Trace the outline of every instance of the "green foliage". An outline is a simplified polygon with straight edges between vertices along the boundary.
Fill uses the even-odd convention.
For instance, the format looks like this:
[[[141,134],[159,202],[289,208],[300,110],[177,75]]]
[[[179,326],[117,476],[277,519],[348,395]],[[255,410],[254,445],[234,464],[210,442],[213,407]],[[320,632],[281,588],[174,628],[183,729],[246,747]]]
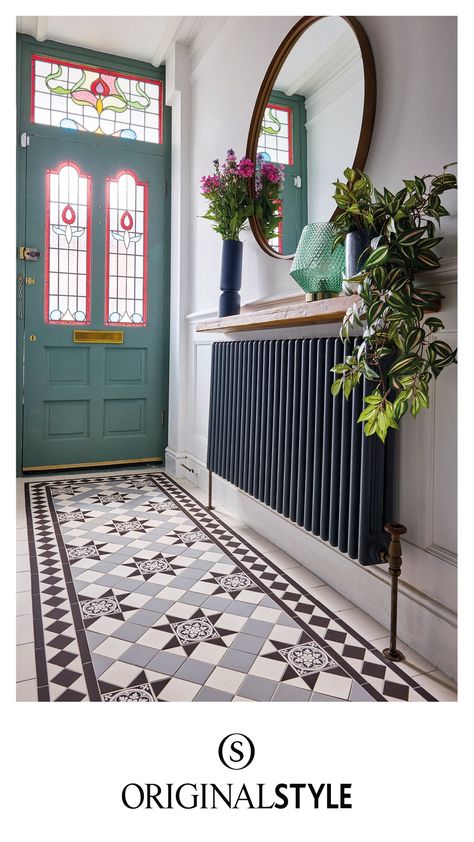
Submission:
[[[366,404],[358,419],[363,424],[365,435],[377,434],[384,443],[389,428],[398,428],[398,422],[409,411],[415,418],[422,408],[429,408],[429,383],[448,366],[456,362],[456,351],[435,335],[445,327],[437,316],[425,317],[426,311],[437,307],[440,300],[439,293],[415,286],[415,274],[439,267],[441,261],[434,250],[443,238],[436,235],[435,226],[448,212],[441,203],[440,194],[457,187],[456,177],[447,171],[447,164],[442,175],[404,180],[404,188],[394,194],[386,188],[381,192],[375,189],[366,175],[357,170],[345,169],[346,185],[337,180],[334,198],[341,211],[335,221],[337,232],[334,243],[343,242],[349,230],[370,230],[373,249],[369,253],[358,276],[360,299],[347,309],[340,331],[341,339],[348,339],[352,327],[363,328],[362,341],[346,359],[331,370],[337,375],[331,388],[334,396],[342,392],[347,399],[362,377],[373,383],[373,392],[364,399]]]

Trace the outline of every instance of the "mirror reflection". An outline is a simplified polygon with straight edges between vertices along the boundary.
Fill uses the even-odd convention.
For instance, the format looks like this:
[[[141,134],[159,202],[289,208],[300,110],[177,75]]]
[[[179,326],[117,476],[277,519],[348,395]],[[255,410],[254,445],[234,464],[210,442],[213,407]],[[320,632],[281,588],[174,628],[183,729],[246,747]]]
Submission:
[[[302,229],[307,223],[328,221],[334,212],[333,183],[354,160],[361,130],[364,102],[364,65],[358,40],[349,23],[340,17],[326,17],[315,22],[301,35],[277,74],[262,120],[257,149],[257,183],[262,166],[270,162],[282,167],[284,178],[270,213],[273,219],[263,218],[260,224],[269,245],[278,254],[291,255],[295,252]]]

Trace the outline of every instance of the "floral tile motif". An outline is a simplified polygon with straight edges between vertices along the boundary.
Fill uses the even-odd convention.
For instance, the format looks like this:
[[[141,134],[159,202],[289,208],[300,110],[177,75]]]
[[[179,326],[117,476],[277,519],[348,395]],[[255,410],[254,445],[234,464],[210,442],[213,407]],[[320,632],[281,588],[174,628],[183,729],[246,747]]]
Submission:
[[[130,687],[112,692],[102,694],[102,700],[105,702],[155,702],[156,698],[151,687],[148,683],[146,683],[134,687]]]
[[[84,619],[95,619],[101,616],[120,613],[120,608],[115,596],[111,595],[96,599],[81,600],[80,605]]]
[[[299,645],[280,650],[280,654],[289,664],[299,676],[305,676],[331,668],[337,667],[337,663],[331,658],[314,642],[306,642]]]
[[[172,624],[173,629],[179,641],[183,646],[219,637],[218,633],[210,621],[207,617],[196,618],[182,622]]]
[[[240,572],[215,578],[225,591],[240,591],[251,587],[253,584],[252,580],[244,573]]]
[[[58,511],[58,520],[60,524],[69,522],[70,521],[78,521],[85,522],[84,514],[81,509],[79,509],[69,512],[64,512]]]
[[[73,562],[85,558],[95,558],[100,560],[100,556],[99,551],[96,545],[93,541],[91,541],[82,546],[67,546],[67,553],[69,561]]]

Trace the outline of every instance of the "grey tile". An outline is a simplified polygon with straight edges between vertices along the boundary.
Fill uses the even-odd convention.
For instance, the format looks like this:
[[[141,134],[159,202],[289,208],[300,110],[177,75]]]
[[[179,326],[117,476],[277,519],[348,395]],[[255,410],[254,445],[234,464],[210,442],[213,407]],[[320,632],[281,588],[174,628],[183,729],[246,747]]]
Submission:
[[[143,583],[136,589],[137,593],[141,593],[146,595],[155,596],[165,587],[162,583],[154,583],[149,581]]]
[[[361,686],[355,681],[353,681],[351,692],[349,697],[349,701],[375,701],[375,699],[368,693],[366,689]]]
[[[86,629],[86,634],[88,643],[91,650],[96,649],[107,637],[107,636],[96,632],[90,631]]]
[[[194,567],[203,571],[208,571],[215,563],[215,561],[203,560],[199,558],[198,557],[194,563],[193,562],[193,567]]]
[[[152,628],[154,624],[156,624],[163,614],[155,611],[148,610],[148,602],[147,604],[147,608],[140,609],[134,614],[133,618],[133,622],[139,625],[144,626],[148,628]]]
[[[174,601],[156,597],[154,597],[146,603],[147,610],[149,611],[158,613],[160,616],[168,610],[174,603]]]
[[[134,642],[140,638],[144,633],[144,629],[143,625],[137,625],[129,621],[122,624],[113,632],[112,636],[123,640],[127,640],[131,642]]]
[[[231,701],[233,697],[230,693],[209,687],[203,687],[198,693],[195,697],[193,701],[201,701],[205,702],[210,701],[222,702]]]
[[[114,663],[114,659],[96,653],[92,653],[92,662],[94,670],[96,677],[100,677],[101,674],[110,666]]]
[[[245,652],[257,654],[261,649],[264,643],[264,639],[263,638],[239,632],[230,647]]]
[[[278,619],[278,624],[288,627],[295,628],[301,628],[299,624],[291,617],[283,611],[282,611]]]
[[[119,585],[120,589],[123,589],[123,578],[110,574],[104,574],[100,579],[95,580],[94,584],[101,585],[109,587],[114,587]]]
[[[142,578],[136,577],[131,577],[127,578],[121,579],[120,590],[132,593],[138,589],[143,582]]]
[[[255,676],[247,676],[243,682],[239,689],[239,696],[241,696],[258,701],[270,701],[275,691],[278,686],[278,682],[273,681]]]
[[[260,603],[260,606],[265,607],[276,609],[280,609],[281,611],[281,606],[277,604],[274,600],[267,596],[265,596]]]
[[[220,666],[240,671],[245,673],[249,670],[256,658],[256,654],[241,651],[237,649],[228,649],[228,650],[220,662]]]
[[[145,667],[156,655],[158,650],[136,643],[119,656],[118,660],[135,665]]]
[[[207,679],[216,666],[196,659],[188,658],[179,669],[176,674],[176,677],[194,682],[202,685]]]
[[[214,610],[221,612],[225,612],[230,604],[229,600],[219,596],[210,596],[202,605],[203,608]]]
[[[244,633],[266,638],[268,637],[274,626],[273,623],[269,623],[267,622],[254,619],[249,619],[243,627],[241,631]]]
[[[313,702],[341,702],[345,700],[318,693],[312,693],[310,701]]]
[[[159,652],[147,665],[149,669],[168,675],[173,675],[186,660],[187,657],[167,652]]]
[[[208,598],[208,594],[199,593],[190,591],[181,597],[179,601],[188,604],[198,606],[202,605]]]
[[[248,617],[252,614],[256,607],[254,603],[248,603],[241,601],[235,600],[227,606],[226,610],[228,613],[235,614],[240,615],[238,616]]]
[[[283,683],[280,683],[271,701],[309,701],[311,695],[311,691]]]

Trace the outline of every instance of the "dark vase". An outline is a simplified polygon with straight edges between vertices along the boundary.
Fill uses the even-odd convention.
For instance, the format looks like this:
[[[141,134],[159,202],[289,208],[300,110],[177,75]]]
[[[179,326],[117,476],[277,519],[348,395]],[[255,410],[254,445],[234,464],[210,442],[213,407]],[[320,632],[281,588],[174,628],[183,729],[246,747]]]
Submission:
[[[348,279],[354,277],[360,272],[367,255],[360,259],[364,251],[369,247],[371,239],[371,235],[369,231],[363,230],[361,231],[358,230],[347,233],[345,240],[345,275]]]
[[[240,314],[240,295],[242,267],[243,243],[238,240],[223,240],[222,247],[221,273],[220,282],[221,294],[219,300],[219,317],[235,315]]]

